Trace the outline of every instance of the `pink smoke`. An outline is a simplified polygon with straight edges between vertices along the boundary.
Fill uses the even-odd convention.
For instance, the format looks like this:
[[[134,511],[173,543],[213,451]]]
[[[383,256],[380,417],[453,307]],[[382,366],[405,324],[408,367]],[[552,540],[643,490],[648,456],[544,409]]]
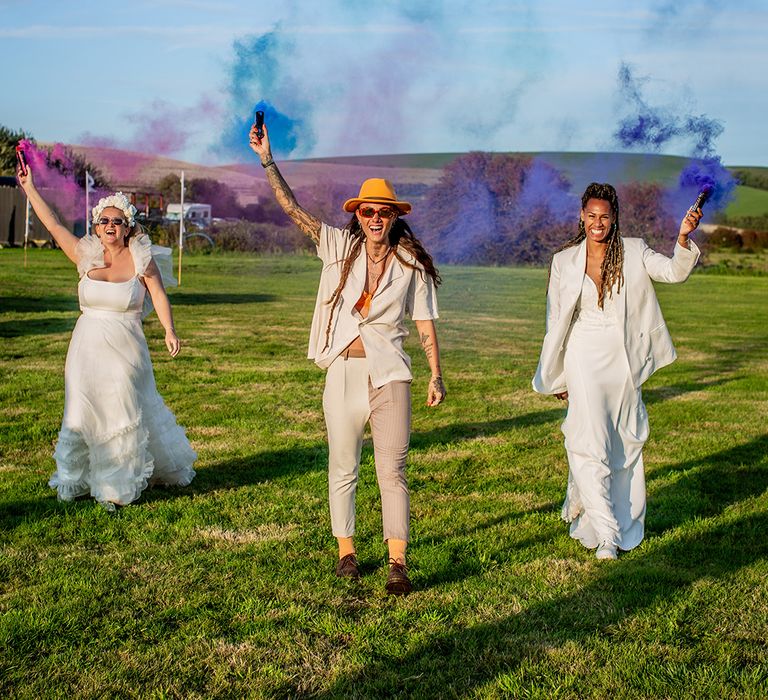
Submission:
[[[208,95],[201,95],[193,105],[177,106],[162,100],[156,100],[137,111],[126,114],[125,119],[131,126],[131,132],[121,137],[107,137],[86,132],[79,137],[81,144],[94,147],[117,149],[136,153],[136,157],[124,156],[116,157],[115,163],[109,160],[109,169],[117,181],[135,179],[138,170],[145,164],[139,154],[155,156],[179,157],[196,145],[196,136],[208,126],[222,117],[222,111],[218,101]]]
[[[49,152],[39,147],[33,142],[23,138],[19,144],[23,149],[31,171],[35,185],[47,201],[55,207],[63,217],[72,222],[77,219],[83,218],[85,214],[85,194],[83,188],[79,186],[75,180],[75,164],[63,144],[57,143],[52,146]]]

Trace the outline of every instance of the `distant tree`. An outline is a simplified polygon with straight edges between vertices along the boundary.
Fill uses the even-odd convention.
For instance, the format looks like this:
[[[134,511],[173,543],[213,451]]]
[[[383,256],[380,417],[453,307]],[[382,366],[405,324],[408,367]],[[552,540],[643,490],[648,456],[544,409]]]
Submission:
[[[343,203],[359,191],[360,183],[341,182],[326,179],[320,180],[310,187],[296,188],[295,194],[298,201],[304,208],[322,221],[334,226],[344,226],[349,220],[351,215],[343,210]]]
[[[166,201],[179,203],[180,199],[180,194],[181,190],[180,177],[174,173],[170,173],[162,178],[157,184],[158,192],[163,196]]]
[[[678,225],[670,214],[665,211],[665,193],[661,185],[654,183],[645,183],[635,182],[618,187],[617,192],[619,200],[622,235],[626,237],[636,237],[644,239],[647,244],[660,252],[670,254],[674,247]]]
[[[110,188],[110,184],[101,171],[95,166],[89,163],[83,155],[76,153],[67,146],[56,144],[46,149],[46,162],[49,167],[56,170],[66,177],[72,179],[80,188],[85,189],[86,171],[89,172],[94,181],[94,188],[104,190]]]
[[[2,125],[0,125],[0,175],[7,176],[15,176],[16,168],[15,147],[21,139],[31,139],[30,135],[21,130],[16,131]]]
[[[211,178],[198,178],[190,181],[186,200],[197,202],[211,204],[213,216],[225,218],[241,218],[243,208],[239,205],[235,191],[226,184]]]
[[[291,221],[280,206],[273,197],[268,197],[257,203],[251,203],[243,207],[242,212],[242,218],[252,222],[259,223],[272,224],[278,226],[287,226],[291,225]]]
[[[457,158],[446,167],[440,181],[430,189],[410,220],[415,233],[421,238],[438,261],[483,264],[545,263],[553,249],[569,237],[575,226],[572,220],[579,209],[569,192],[568,182],[552,167],[528,156],[472,152]]]
[[[756,170],[738,169],[733,171],[733,175],[737,179],[739,184],[746,186],[764,190],[768,190],[768,170]]]

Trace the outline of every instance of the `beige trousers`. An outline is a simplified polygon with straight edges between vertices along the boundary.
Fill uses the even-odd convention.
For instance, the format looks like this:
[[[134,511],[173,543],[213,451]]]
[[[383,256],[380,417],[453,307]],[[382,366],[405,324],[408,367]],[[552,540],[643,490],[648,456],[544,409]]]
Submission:
[[[395,380],[376,390],[370,383],[367,358],[345,358],[340,356],[328,367],[323,400],[329,447],[329,496],[332,530],[335,537],[352,537],[355,531],[355,498],[362,444],[365,425],[370,421],[377,477],[381,496],[384,540],[393,539],[408,540],[410,507],[405,468],[410,436],[411,409],[410,382]]]

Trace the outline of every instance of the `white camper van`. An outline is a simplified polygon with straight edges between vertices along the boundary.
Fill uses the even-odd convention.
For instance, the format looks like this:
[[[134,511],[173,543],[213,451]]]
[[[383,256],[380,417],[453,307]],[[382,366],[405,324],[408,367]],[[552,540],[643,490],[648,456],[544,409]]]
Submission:
[[[209,227],[212,220],[211,205],[198,203],[185,203],[183,204],[184,210],[184,217],[185,225],[192,225],[204,229]],[[168,203],[165,218],[170,221],[179,221],[180,217],[181,207],[181,203]]]

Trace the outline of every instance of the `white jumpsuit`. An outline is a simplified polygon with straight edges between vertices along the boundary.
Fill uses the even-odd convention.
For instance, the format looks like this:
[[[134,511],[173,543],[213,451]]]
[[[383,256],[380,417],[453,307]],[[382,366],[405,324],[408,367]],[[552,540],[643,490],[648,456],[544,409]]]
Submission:
[[[589,275],[584,275],[581,293],[565,348],[564,364],[568,394],[568,412],[562,427],[569,464],[568,488],[562,512],[563,519],[571,524],[570,535],[590,549],[605,541],[627,551],[635,547],[643,540],[646,503],[642,448],[649,435],[648,417],[639,388],[634,388],[623,340],[623,332],[615,310],[618,295],[606,296],[602,310],[597,306],[598,290]]]

